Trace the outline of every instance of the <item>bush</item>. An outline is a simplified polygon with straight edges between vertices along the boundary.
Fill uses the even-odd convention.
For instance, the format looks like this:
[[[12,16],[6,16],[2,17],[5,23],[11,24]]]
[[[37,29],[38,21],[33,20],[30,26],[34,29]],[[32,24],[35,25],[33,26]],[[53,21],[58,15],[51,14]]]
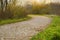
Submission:
[[[20,6],[15,6],[17,7],[12,7],[12,9],[10,8],[12,14],[13,12],[13,18],[19,18],[27,16],[27,12],[26,12],[25,8],[24,8]]]
[[[8,5],[6,10],[2,13],[1,11],[0,15],[0,19],[8,19],[15,18],[19,18],[26,17],[27,16],[27,12],[25,8],[21,6],[16,6]]]
[[[50,7],[47,5],[48,6],[44,5],[33,5],[32,10],[32,14],[49,14]]]

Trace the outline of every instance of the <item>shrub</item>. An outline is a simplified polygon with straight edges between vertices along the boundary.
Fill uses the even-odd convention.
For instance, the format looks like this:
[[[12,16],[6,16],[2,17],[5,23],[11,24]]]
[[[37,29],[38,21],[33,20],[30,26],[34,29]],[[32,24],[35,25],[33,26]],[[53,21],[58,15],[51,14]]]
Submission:
[[[6,10],[2,13],[1,11],[0,15],[0,19],[8,19],[11,18],[9,19],[13,18],[17,18],[26,17],[27,16],[27,12],[25,8],[21,6],[16,6],[8,5]]]
[[[15,6],[17,7],[12,7],[12,9],[10,8],[12,14],[13,12],[13,18],[19,18],[27,16],[27,12],[26,12],[25,8],[24,8],[20,6]]]
[[[50,40],[60,40],[60,36],[56,34],[52,37],[52,39]]]
[[[49,14],[50,7],[47,5],[48,6],[44,5],[33,5],[32,10],[32,14]]]

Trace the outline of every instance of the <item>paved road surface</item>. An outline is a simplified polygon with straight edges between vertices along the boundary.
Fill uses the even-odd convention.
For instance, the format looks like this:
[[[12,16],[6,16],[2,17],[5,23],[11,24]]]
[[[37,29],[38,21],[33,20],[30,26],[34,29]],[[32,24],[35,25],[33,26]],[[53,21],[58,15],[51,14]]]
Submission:
[[[30,38],[34,35],[35,35],[40,31],[41,31],[46,28],[49,23],[51,22],[51,18],[50,18],[43,16],[32,16],[32,19],[31,19],[27,21],[20,22],[9,24],[5,24],[7,25],[0,26],[0,40],[30,40]]]

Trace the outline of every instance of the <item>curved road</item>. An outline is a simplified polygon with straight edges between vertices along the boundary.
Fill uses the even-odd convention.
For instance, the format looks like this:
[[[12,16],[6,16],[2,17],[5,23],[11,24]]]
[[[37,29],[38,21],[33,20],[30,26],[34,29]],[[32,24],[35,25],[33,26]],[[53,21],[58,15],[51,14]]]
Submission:
[[[46,28],[49,23],[51,22],[51,18],[50,18],[43,16],[32,16],[32,19],[31,19],[27,21],[20,22],[16,23],[8,24],[1,26],[0,27],[0,39],[3,40],[30,40],[30,38],[34,35],[35,35],[39,32]]]

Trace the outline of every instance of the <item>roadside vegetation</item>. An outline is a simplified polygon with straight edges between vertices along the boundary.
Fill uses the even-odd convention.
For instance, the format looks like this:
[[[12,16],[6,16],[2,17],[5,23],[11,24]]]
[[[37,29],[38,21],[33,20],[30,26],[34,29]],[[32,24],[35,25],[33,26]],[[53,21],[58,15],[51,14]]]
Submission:
[[[13,23],[24,21],[31,19],[31,18],[32,17],[28,16],[23,18],[20,18],[16,19],[18,18],[10,19],[0,20],[0,25],[8,24]]]
[[[31,40],[60,40],[60,16],[53,16],[52,19],[53,17],[52,23],[47,27],[49,28],[47,28],[36,35],[31,38]]]

